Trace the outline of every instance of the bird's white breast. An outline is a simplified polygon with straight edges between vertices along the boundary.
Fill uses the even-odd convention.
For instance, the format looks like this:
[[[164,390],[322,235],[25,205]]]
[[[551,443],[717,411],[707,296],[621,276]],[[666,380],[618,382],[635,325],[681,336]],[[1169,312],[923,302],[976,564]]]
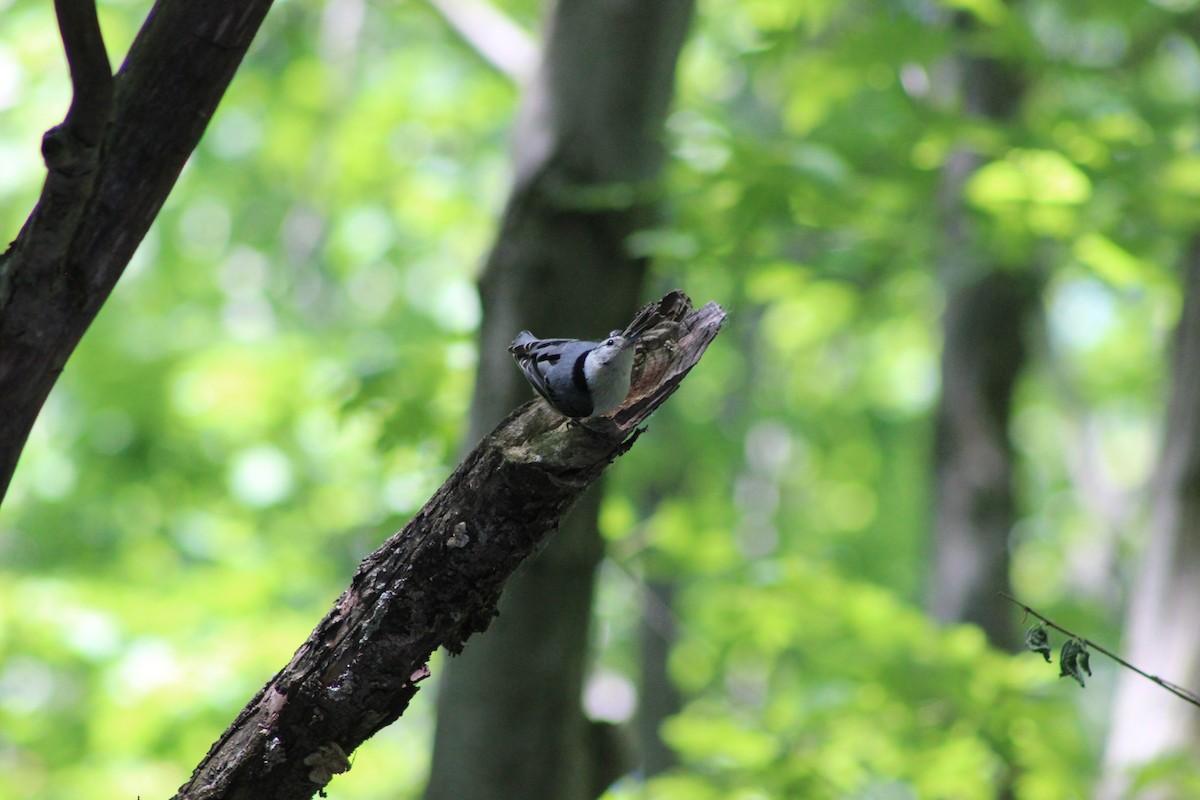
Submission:
[[[592,394],[593,406],[592,415],[605,413],[618,407],[628,395],[631,383],[631,372],[635,348],[631,346],[618,352],[606,363],[590,354],[584,363],[584,373]]]

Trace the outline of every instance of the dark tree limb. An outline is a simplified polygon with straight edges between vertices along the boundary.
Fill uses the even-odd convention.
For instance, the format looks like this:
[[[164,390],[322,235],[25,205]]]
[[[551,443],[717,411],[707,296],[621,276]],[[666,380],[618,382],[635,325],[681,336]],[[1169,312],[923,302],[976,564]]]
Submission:
[[[72,80],[73,96],[64,124],[68,134],[87,147],[96,147],[100,142],[107,123],[113,95],[113,78],[110,63],[101,32],[93,0],[55,0],[55,9]]]
[[[0,258],[0,310],[7,314],[12,287],[22,285],[18,279],[26,276],[40,282],[42,289],[68,295],[68,307],[77,306],[84,290],[63,267],[76,229],[93,192],[100,156],[100,146],[107,124],[113,96],[113,76],[92,0],[56,0],[55,9],[73,86],[73,99],[63,122],[47,131],[43,137],[42,152],[48,171],[41,198],[10,253]],[[0,340],[0,357],[16,349]],[[0,475],[0,499],[7,484],[7,475]],[[0,375],[5,375],[4,363],[0,360]],[[38,270],[42,266],[51,267],[54,272]],[[39,331],[21,331],[26,337]],[[23,270],[26,275],[16,276],[16,270]]]
[[[439,646],[458,654],[469,636],[488,628],[506,580],[558,525],[561,518],[610,462],[626,450],[638,426],[672,393],[718,333],[726,314],[713,302],[693,312],[686,297],[676,291],[646,310],[663,321],[646,350],[627,403],[604,425],[602,437],[569,423],[539,399],[522,405],[481,441],[411,522],[362,562],[349,587],[286,666],[252,699],[178,793],[177,800],[287,800],[312,797],[335,774],[348,768],[346,755],[402,714],[428,672],[427,661]]]
[[[17,238],[0,258],[0,445],[0,500],[4,495],[32,425],[66,361],[104,303],[157,214],[208,123],[271,4],[270,0],[159,0],[152,9],[117,76],[112,76],[92,4],[87,0],[55,0],[75,95],[64,122],[47,132],[42,144],[48,172],[41,196]]]

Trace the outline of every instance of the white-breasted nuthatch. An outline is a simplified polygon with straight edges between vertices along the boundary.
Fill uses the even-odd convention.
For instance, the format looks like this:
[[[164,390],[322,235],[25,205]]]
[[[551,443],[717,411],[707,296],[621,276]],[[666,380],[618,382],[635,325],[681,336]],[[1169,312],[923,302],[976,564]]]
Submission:
[[[522,331],[508,348],[532,386],[555,410],[570,418],[582,418],[604,413],[617,408],[625,399],[630,389],[635,346],[641,335],[641,331],[625,337],[620,330],[614,330],[603,342],[572,339],[538,339],[528,331]]]

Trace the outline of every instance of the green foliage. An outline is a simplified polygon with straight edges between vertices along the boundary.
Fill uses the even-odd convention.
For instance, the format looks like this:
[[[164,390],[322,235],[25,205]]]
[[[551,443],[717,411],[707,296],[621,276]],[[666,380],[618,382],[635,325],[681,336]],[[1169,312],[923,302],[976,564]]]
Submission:
[[[827,569],[802,560],[781,558],[772,577],[730,576],[737,588],[718,593],[690,592],[683,604],[697,631],[721,631],[721,639],[704,641],[688,633],[671,663],[679,683],[696,697],[682,714],[668,722],[664,733],[688,765],[717,787],[755,789],[764,797],[848,797],[907,787],[908,796],[927,798],[989,798],[999,796],[1005,787],[1039,787],[1020,790],[1019,797],[1088,797],[1089,772],[1081,733],[1063,697],[1047,698],[1047,678],[1027,661],[990,651],[978,630],[964,626],[944,631],[879,587],[838,578]],[[666,798],[674,776],[666,778]]]
[[[656,281],[728,307],[731,324],[612,477],[601,520],[619,570],[607,570],[598,610],[600,661],[633,675],[635,608],[627,572],[682,584],[678,615],[683,634],[670,666],[688,704],[663,730],[683,763],[645,786],[614,788],[613,797],[696,798],[833,797],[1056,798],[1089,797],[1103,713],[1032,657],[997,654],[973,628],[939,628],[918,611],[928,582],[930,418],[938,381],[942,167],[963,147],[984,162],[965,190],[988,260],[1043,273],[1046,348],[1017,395],[1013,435],[1021,466],[1022,517],[1014,538],[1014,582],[1028,601],[1060,608],[1105,640],[1116,640],[1107,572],[1086,569],[1098,550],[1118,558],[1129,545],[1078,491],[1069,461],[1085,436],[1094,470],[1112,494],[1136,490],[1152,466],[1167,336],[1180,307],[1173,265],[1200,215],[1197,51],[1186,14],[1169,4],[1032,2],[870,3],[715,0],[700,7],[669,124],[665,219],[630,244],[656,261]],[[508,174],[506,140],[518,92],[466,49],[424,4],[361,4],[359,21],[334,5],[295,0],[275,8],[166,207],[60,381],[33,434],[0,517],[0,797],[169,796],[253,692],[285,662],[346,583],[358,561],[415,512],[452,467],[465,425],[478,317],[474,272],[492,237]],[[15,237],[40,188],[39,135],[64,115],[70,93],[50,3],[0,0],[0,226]],[[425,769],[431,711],[424,691],[400,723],[362,749],[330,789],[347,798],[416,797]],[[948,58],[963,52],[1006,59],[1028,79],[1020,115],[1006,123],[966,115],[944,81]],[[114,64],[137,32],[144,6],[112,1],[99,7]],[[1169,761],[1141,776],[1195,793],[1195,762]],[[505,7],[532,28],[545,9],[525,1]],[[975,21],[970,33],[949,25],[950,10]]]

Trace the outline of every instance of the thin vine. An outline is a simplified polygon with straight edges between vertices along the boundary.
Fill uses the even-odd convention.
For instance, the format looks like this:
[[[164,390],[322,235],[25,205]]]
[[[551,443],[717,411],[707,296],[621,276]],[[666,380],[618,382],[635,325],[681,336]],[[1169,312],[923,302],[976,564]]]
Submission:
[[[1058,624],[1002,590],[999,594],[1024,610],[1026,617],[1032,615],[1048,626],[1070,637],[1060,657],[1060,676],[1072,676],[1083,686],[1080,669],[1090,674],[1086,655],[1088,647],[1107,656],[1122,666],[1155,683],[1190,704],[1200,707],[1200,694],[1159,677],[1148,673],[1128,662],[1113,652],[1078,634]],[[1026,638],[1028,648],[1040,653],[1050,662],[1048,639],[1043,632],[1040,636],[1036,633],[1039,626],[1031,630]]]

